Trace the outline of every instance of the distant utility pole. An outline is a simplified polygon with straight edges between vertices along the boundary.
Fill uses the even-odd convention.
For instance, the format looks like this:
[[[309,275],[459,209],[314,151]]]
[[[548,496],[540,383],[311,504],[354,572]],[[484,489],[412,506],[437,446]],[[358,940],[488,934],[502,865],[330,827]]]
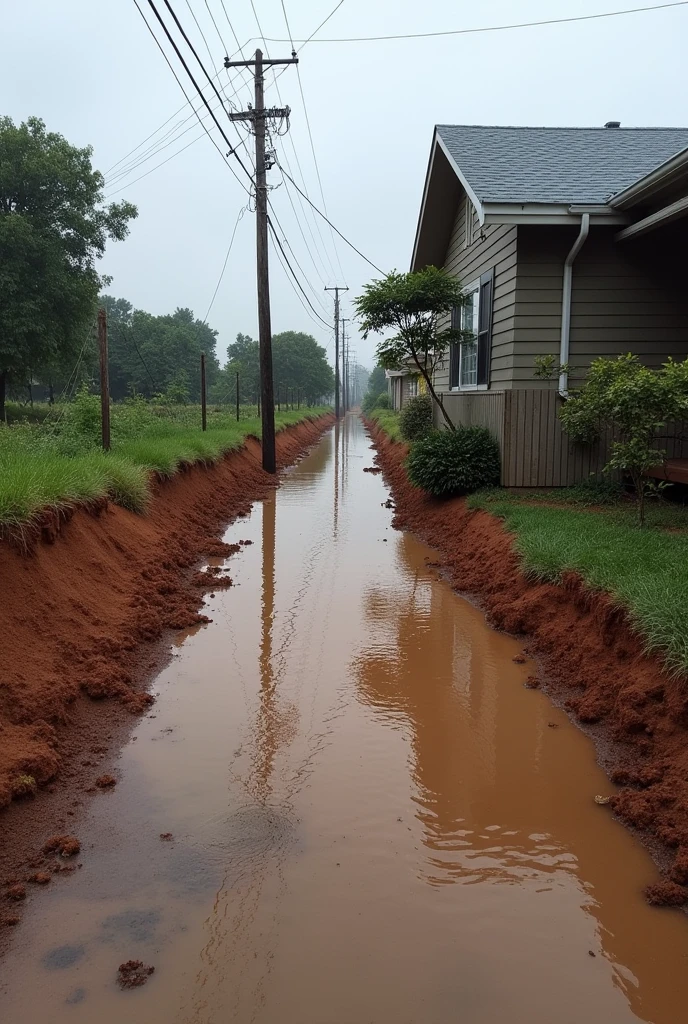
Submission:
[[[271,324],[269,291],[267,185],[266,173],[268,168],[266,160],[266,120],[271,119],[286,119],[290,114],[289,108],[264,108],[264,83],[263,68],[277,65],[298,64],[295,51],[289,59],[263,59],[262,51],[257,49],[253,61],[231,61],[226,57],[224,63],[225,68],[244,67],[254,69],[255,104],[246,111],[228,113],[231,121],[247,121],[251,124],[255,138],[257,257],[257,274],[262,432],[262,462],[264,470],[270,473],[276,473],[275,430]]]
[[[110,433],[110,407],[109,384],[108,353],[107,322],[106,310],[101,307],[98,312],[98,333],[100,368],[101,400],[101,432],[102,446],[105,451],[109,451],[111,446]]]
[[[335,415],[338,420],[340,417],[340,384],[339,361],[339,310],[340,306],[339,299],[339,293],[343,291],[349,291],[348,287],[343,286],[325,287],[325,291],[335,291],[335,297],[334,319],[335,333]]]
[[[348,358],[349,356],[350,391],[351,407],[354,408],[359,404],[358,387],[358,375],[357,352],[351,350],[349,338]]]
[[[341,318],[342,332],[342,343],[343,373],[344,381],[343,385],[344,397],[344,411],[345,415],[349,411],[350,407],[349,370],[349,355],[348,350],[345,323],[350,322],[348,318]]]

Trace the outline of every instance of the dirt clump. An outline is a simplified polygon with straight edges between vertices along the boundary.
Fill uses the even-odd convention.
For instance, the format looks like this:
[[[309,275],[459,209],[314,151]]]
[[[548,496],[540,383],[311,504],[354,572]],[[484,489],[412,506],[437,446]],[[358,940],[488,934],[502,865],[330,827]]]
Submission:
[[[21,883],[16,883],[9,886],[5,892],[6,899],[11,901],[18,902],[24,900],[27,894],[26,886]]]
[[[98,777],[95,781],[94,785],[99,789],[104,790],[113,788],[117,784],[117,780],[112,774],[105,774]]]
[[[165,833],[161,833],[159,837],[161,841],[169,842],[173,841],[173,835],[170,831]]]
[[[64,858],[68,858],[77,855],[81,849],[80,841],[76,837],[68,835],[54,836],[45,843],[43,847],[44,854],[57,853]]]
[[[141,960],[129,960],[118,967],[118,982],[123,989],[130,989],[142,986],[146,983],[155,970],[153,966],[146,965]]]
[[[12,927],[16,926],[20,923],[21,919],[18,915],[8,915],[0,919],[0,924],[7,927]]]
[[[30,876],[28,880],[33,883],[39,885],[47,885],[51,880],[52,875],[44,871],[39,871]]]
[[[671,907],[683,906],[688,900],[688,890],[681,886],[671,881],[661,881],[647,886],[644,893],[648,903],[654,906],[673,906]]]
[[[367,423],[395,501],[394,526],[409,529],[441,553],[442,572],[458,590],[477,597],[491,625],[508,633],[526,636],[528,653],[541,661],[543,688],[581,723],[594,726],[593,735],[610,776],[621,789],[610,802],[622,822],[634,828],[662,865],[666,865],[670,883],[688,886],[688,681],[668,675],[660,657],[647,654],[625,611],[605,593],[591,590],[574,573],[567,573],[557,585],[528,577],[521,569],[513,538],[494,515],[469,508],[464,498],[437,500],[411,485],[405,471],[406,446],[392,442],[373,423]]]

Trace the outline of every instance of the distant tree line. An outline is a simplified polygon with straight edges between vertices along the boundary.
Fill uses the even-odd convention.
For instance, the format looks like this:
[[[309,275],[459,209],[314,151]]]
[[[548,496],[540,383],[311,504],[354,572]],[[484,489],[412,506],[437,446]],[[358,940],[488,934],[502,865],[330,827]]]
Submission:
[[[0,117],[0,419],[4,419],[5,395],[9,389],[14,392],[38,378],[48,382],[64,374],[78,358],[90,323],[95,315],[97,296],[105,281],[96,271],[96,261],[103,255],[107,239],[122,240],[127,236],[129,221],[137,216],[136,207],[126,201],[103,206],[104,177],[91,166],[91,147],[73,147],[60,134],[48,132],[42,120],[33,117],[17,127],[9,117]]]
[[[301,400],[312,405],[331,397],[334,390],[334,373],[327,360],[326,350],[310,335],[302,332],[287,331],[273,336],[272,342],[274,387],[284,396],[299,393]],[[227,366],[219,372],[210,393],[211,400],[219,402],[225,400],[224,395],[234,396],[236,385],[236,373],[239,372],[240,394],[241,401],[250,404],[257,404],[260,388],[259,343],[247,335],[239,333],[235,342],[227,347]]]
[[[257,403],[259,389],[258,342],[241,333],[227,351],[228,366],[222,370],[216,351],[216,332],[185,307],[159,316],[134,308],[129,301],[102,293],[112,281],[95,271],[108,239],[121,240],[128,236],[129,222],[138,215],[135,207],[126,201],[104,205],[104,178],[91,164],[91,147],[77,148],[34,117],[17,126],[9,117],[0,117],[0,420],[5,419],[5,395],[27,402],[40,397],[52,401],[71,394],[84,381],[98,382],[98,358],[95,323],[98,306],[107,310],[111,396],[116,401],[132,394],[164,397],[173,402],[199,401],[201,388],[200,355],[206,353],[206,378],[211,401],[234,401],[238,371],[242,403]],[[308,333],[286,332],[273,337],[274,379],[284,389],[295,389],[310,404],[333,395],[333,375],[324,350]]]

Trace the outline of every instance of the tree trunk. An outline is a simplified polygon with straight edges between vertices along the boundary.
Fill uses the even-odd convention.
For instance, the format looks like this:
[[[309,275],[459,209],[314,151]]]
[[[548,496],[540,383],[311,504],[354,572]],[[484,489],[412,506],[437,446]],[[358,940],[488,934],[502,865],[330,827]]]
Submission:
[[[417,366],[427,385],[430,394],[435,404],[439,406],[446,425],[451,431],[455,431],[455,426],[451,420],[442,403],[438,398],[433,386],[430,375],[428,374],[427,369],[419,360],[415,351],[412,350],[413,358]]]
[[[52,406],[54,405],[54,389],[53,384],[51,379],[49,385],[49,405]]]
[[[6,407],[5,403],[6,395],[6,391],[7,371],[3,369],[0,373],[0,422],[6,422]]]

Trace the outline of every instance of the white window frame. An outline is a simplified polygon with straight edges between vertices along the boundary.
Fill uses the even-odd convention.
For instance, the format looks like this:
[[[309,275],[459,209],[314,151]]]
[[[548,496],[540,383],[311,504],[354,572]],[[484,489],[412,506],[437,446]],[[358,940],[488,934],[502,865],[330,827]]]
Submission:
[[[459,347],[459,370],[458,374],[459,384],[449,389],[452,392],[461,392],[484,391],[488,390],[488,384],[461,385],[463,355],[463,346],[460,342]],[[478,297],[478,305],[475,314],[475,320],[479,323],[479,306],[481,282],[480,276],[463,289],[464,294],[476,293]],[[477,341],[477,332],[476,334],[476,343]]]

